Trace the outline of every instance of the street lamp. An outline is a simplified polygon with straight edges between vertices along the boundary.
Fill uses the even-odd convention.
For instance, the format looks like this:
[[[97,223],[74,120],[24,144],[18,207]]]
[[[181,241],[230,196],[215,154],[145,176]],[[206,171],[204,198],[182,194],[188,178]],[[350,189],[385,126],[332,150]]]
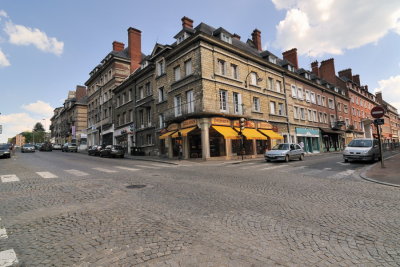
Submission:
[[[239,119],[239,134],[241,137],[241,146],[240,151],[242,160],[243,160],[243,156],[245,151],[244,150],[244,142],[243,138],[244,138],[242,131],[245,129],[246,119],[242,117],[242,118]]]
[[[256,75],[256,80],[257,82],[261,82],[263,79],[261,77],[260,78],[256,72],[252,72],[250,71],[247,75],[245,79],[245,88],[249,87],[248,86],[247,83],[247,80],[250,74],[254,73],[255,77]]]

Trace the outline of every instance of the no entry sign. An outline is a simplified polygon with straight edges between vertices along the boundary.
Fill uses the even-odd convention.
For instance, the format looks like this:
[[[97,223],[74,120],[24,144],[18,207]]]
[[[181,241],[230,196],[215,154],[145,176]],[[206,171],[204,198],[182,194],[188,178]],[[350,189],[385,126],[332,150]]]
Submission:
[[[375,107],[371,109],[371,116],[374,118],[379,118],[383,117],[383,116],[385,113],[385,109],[383,107],[379,106],[375,106]]]

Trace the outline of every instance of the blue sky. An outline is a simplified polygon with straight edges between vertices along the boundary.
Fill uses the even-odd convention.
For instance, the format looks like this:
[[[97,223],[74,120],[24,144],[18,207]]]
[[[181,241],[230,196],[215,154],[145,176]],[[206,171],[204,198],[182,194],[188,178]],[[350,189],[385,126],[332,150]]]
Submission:
[[[35,122],[42,122],[48,128],[52,110],[56,107],[61,106],[69,90],[74,90],[77,85],[83,85],[89,76],[89,72],[96,66],[111,49],[113,40],[127,43],[127,28],[132,27],[142,30],[142,50],[146,55],[151,52],[156,42],[169,44],[174,41],[173,37],[181,28],[181,17],[186,16],[194,20],[194,26],[204,22],[215,27],[223,27],[229,31],[238,34],[245,40],[251,37],[251,32],[257,27],[262,33],[262,46],[280,57],[285,50],[295,47],[298,48],[300,66],[309,70],[311,61],[335,58],[336,71],[352,67],[353,74],[360,74],[362,84],[368,84],[370,91],[382,90],[385,99],[400,109],[400,1],[396,0],[379,1],[375,0],[257,0],[241,1],[235,0],[203,1],[142,1],[122,0],[108,1],[100,0],[70,1],[50,0],[33,1],[29,0],[0,0],[0,96],[3,101],[0,106],[0,122],[3,126],[3,132],[0,136],[0,142],[5,142],[8,138],[24,130],[32,129]]]

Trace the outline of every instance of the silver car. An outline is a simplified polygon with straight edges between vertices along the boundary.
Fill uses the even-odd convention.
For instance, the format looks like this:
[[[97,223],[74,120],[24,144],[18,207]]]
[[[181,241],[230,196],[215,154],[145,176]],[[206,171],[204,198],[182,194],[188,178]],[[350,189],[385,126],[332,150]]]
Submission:
[[[379,141],[376,139],[368,138],[365,138],[361,139],[353,139],[346,147],[343,152],[343,158],[346,163],[350,160],[371,161],[375,161],[379,159],[380,159],[379,146]]]
[[[304,158],[304,151],[298,144],[288,143],[284,143],[276,145],[272,149],[272,150],[266,152],[264,156],[266,161],[268,162],[272,160],[282,160],[286,162],[287,162],[292,159],[296,159],[303,160]]]

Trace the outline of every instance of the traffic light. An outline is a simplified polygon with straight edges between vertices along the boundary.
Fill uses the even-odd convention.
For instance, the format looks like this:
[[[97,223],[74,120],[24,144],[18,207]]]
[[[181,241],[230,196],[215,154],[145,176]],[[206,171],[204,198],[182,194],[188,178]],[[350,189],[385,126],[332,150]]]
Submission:
[[[240,126],[240,130],[243,131],[245,128],[246,123],[246,119],[244,118],[240,118],[239,122]]]

